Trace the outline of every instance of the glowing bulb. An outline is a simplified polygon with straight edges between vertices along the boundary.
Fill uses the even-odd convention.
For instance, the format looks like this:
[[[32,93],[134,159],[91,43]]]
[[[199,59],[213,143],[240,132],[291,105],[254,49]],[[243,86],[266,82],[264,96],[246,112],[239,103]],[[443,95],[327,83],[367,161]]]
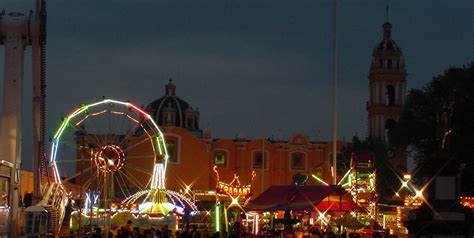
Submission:
[[[416,190],[415,193],[415,197],[423,198],[423,191],[421,190]]]
[[[238,197],[234,198],[233,196],[232,199],[231,205],[238,205]]]
[[[404,187],[408,187],[408,181],[403,181],[402,184],[402,189]]]

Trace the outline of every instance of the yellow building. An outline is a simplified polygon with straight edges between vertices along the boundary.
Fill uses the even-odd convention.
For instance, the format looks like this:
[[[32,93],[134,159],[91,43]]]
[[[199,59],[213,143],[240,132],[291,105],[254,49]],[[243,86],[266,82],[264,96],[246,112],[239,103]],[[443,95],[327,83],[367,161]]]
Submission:
[[[217,166],[222,181],[230,182],[236,173],[242,183],[250,183],[253,170],[257,173],[253,181],[253,192],[254,196],[259,194],[271,185],[287,185],[292,184],[294,175],[305,175],[309,177],[307,184],[322,184],[310,177],[315,174],[329,182],[331,177],[331,171],[332,143],[323,141],[315,141],[302,134],[295,134],[289,138],[270,139],[226,138],[213,138],[210,131],[202,131],[199,126],[199,120],[200,112],[196,111],[191,105],[176,95],[176,86],[171,80],[165,87],[165,95],[149,104],[146,109],[159,125],[165,136],[170,156],[166,182],[169,189],[176,190],[184,189],[183,185],[192,185],[193,190],[214,190],[216,186],[216,177],[212,167]],[[339,153],[343,147],[344,143],[338,142],[336,147]]]

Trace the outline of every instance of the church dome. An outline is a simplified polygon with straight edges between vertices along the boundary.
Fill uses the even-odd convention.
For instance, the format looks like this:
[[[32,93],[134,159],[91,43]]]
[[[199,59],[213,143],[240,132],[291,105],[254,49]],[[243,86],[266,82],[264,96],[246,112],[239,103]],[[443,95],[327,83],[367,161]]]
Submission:
[[[400,51],[399,47],[398,46],[393,40],[391,37],[391,30],[392,26],[389,22],[385,22],[383,25],[383,27],[384,35],[382,40],[378,45],[376,48],[376,50],[385,50]]]
[[[172,79],[170,79],[168,84],[165,85],[165,95],[156,100],[152,102],[146,107],[146,111],[153,117],[155,121],[159,126],[166,127],[180,127],[185,128],[189,131],[196,132],[200,135],[201,130],[199,128],[199,112],[191,107],[191,105],[182,99],[176,96],[176,85],[172,83]]]
[[[402,51],[392,38],[391,35],[392,28],[392,24],[386,21],[383,25],[383,38],[376,46],[373,51],[372,56],[372,61],[370,69],[370,74],[377,73],[395,73],[406,74],[405,64],[403,56]]]

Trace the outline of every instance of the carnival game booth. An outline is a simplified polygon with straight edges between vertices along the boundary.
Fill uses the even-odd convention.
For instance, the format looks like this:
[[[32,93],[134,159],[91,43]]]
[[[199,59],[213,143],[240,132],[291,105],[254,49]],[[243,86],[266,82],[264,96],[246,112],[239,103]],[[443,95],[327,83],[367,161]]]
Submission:
[[[254,215],[253,234],[261,234],[263,228],[267,230],[270,229],[275,230],[290,226],[308,229],[311,225],[320,229],[325,229],[333,225],[338,226],[337,222],[339,218],[352,213],[365,211],[353,201],[351,194],[340,186],[272,186],[256,198],[248,203],[245,209],[248,213]]]

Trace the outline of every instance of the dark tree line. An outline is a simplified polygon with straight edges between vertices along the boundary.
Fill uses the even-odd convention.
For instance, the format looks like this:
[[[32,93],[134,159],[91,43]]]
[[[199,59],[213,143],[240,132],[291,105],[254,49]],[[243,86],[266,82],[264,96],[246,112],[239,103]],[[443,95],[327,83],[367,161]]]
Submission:
[[[461,171],[461,195],[474,195],[474,74],[474,61],[465,66],[448,68],[443,74],[435,77],[423,88],[410,90],[407,96],[407,100],[399,121],[393,130],[388,132],[391,144],[403,149],[407,149],[415,159],[417,167],[417,178],[428,178],[442,169],[455,173]]]

